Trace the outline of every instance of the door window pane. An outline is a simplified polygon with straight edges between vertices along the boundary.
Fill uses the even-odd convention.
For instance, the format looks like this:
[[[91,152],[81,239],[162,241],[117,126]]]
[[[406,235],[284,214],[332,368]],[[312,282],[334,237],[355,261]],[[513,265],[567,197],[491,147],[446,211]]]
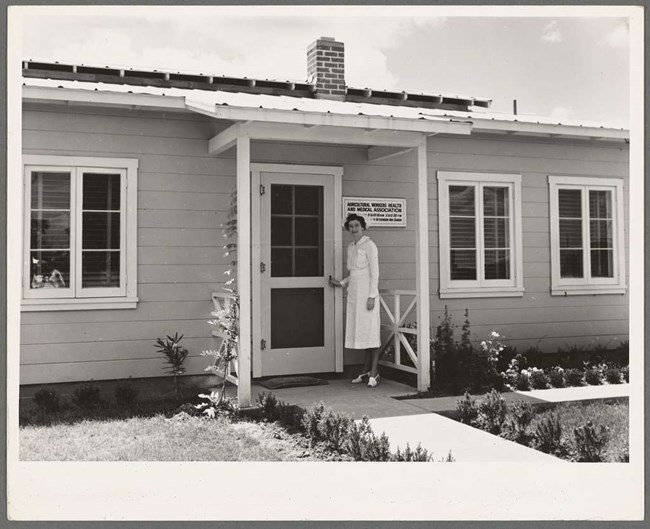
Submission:
[[[272,349],[307,347],[322,347],[324,343],[324,329],[325,325],[324,304],[324,288],[290,288],[288,289],[271,289],[271,345]]]
[[[322,276],[323,272],[323,186],[300,186],[271,184],[271,277],[307,277]]]

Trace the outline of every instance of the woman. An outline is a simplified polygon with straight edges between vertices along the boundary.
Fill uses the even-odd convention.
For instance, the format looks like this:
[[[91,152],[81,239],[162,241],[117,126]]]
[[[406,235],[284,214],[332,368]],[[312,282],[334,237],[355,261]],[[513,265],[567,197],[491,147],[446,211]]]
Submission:
[[[345,222],[345,227],[352,236],[354,241],[348,245],[347,266],[350,275],[341,281],[330,279],[331,286],[348,287],[347,303],[345,348],[364,350],[365,357],[363,370],[361,374],[354,379],[352,383],[361,383],[367,379],[369,388],[377,386],[379,377],[377,370],[378,366],[380,339],[380,321],[378,291],[378,251],[374,242],[364,234],[366,227],[366,222],[363,217],[355,214],[349,214]]]

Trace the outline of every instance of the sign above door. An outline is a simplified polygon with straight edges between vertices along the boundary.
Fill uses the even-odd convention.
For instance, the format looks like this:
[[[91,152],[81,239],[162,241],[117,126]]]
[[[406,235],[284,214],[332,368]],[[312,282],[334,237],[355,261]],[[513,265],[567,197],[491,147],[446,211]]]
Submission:
[[[354,213],[364,217],[369,226],[380,227],[406,227],[407,223],[406,212],[406,200],[397,198],[346,197],[343,197],[343,211],[344,217],[352,213]]]

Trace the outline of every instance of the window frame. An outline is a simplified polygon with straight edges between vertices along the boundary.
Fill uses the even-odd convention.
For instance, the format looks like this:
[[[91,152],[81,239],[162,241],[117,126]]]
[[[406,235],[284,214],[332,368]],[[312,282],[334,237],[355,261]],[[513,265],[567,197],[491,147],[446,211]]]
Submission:
[[[619,178],[577,177],[557,175],[548,175],[549,192],[551,257],[551,295],[558,296],[626,293],[626,292],[624,216],[624,180]],[[583,278],[562,278],[560,267],[559,224],[559,189],[581,190],[583,273]],[[607,191],[612,193],[611,203],[613,227],[612,231],[613,245],[613,278],[591,278],[591,253],[589,198],[589,191]]]
[[[137,183],[138,159],[46,155],[23,155],[23,272],[21,310],[27,311],[109,309],[135,308],[138,302],[137,293]],[[30,259],[31,245],[31,175],[33,171],[69,172],[70,176],[70,289],[31,289]],[[82,236],[83,197],[82,186],[84,172],[103,174],[120,174],[120,287],[104,288],[81,288],[81,277],[78,272],[81,268],[82,250],[81,246]]]
[[[439,291],[440,298],[501,297],[522,297],[524,292],[523,277],[523,260],[521,208],[521,174],[438,171],[439,243],[440,286]],[[475,198],[477,257],[477,280],[451,280],[450,272],[451,266],[450,259],[451,243],[450,239],[449,188],[453,185],[470,185],[476,189]],[[505,187],[509,189],[509,216],[510,260],[511,279],[506,280],[493,280],[485,279],[484,260],[484,221],[482,191],[483,187]]]

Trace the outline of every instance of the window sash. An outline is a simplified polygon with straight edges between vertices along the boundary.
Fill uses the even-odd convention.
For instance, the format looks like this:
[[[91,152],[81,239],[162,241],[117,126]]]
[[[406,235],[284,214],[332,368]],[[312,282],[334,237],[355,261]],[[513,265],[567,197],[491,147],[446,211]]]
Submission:
[[[620,278],[619,261],[619,224],[617,187],[613,186],[592,184],[583,184],[555,182],[553,186],[552,195],[554,199],[552,220],[553,224],[553,230],[557,236],[553,249],[557,277],[554,282],[558,287],[565,286],[582,286],[613,285],[619,284]],[[581,217],[581,248],[563,248],[560,239],[560,221],[566,217],[559,217],[559,195],[561,190],[571,190],[580,191]],[[591,239],[591,223],[592,219],[589,204],[589,196],[591,191],[607,191],[609,197],[611,218],[605,219],[611,222],[611,246],[607,248],[592,248]],[[591,258],[592,250],[612,250],[612,277],[595,277],[592,273]],[[562,276],[561,261],[563,251],[569,250],[580,251],[582,256],[582,277]],[[592,220],[601,220],[601,217],[597,217]]]
[[[28,164],[24,165],[24,238],[23,299],[73,299],[123,297],[127,295],[127,199],[126,195],[127,183],[127,170],[120,168],[79,167],[71,165],[49,165]],[[31,200],[32,188],[31,181],[33,172],[65,172],[70,174],[70,281],[66,288],[31,288],[31,260],[33,251],[31,241],[31,227],[32,207]],[[82,208],[83,196],[82,182],[84,172],[96,174],[120,174],[120,195],[119,214],[120,218],[119,251],[119,287],[83,288],[81,275],[82,265],[82,246],[83,212]]]
[[[514,217],[514,184],[507,182],[459,180],[454,179],[445,182],[444,187],[445,198],[447,206],[446,213],[449,219],[448,244],[445,258],[447,262],[447,280],[449,285],[454,288],[514,287],[516,283],[515,274],[515,256],[516,250],[514,246],[515,240]],[[450,189],[454,186],[474,187],[474,224],[476,267],[476,280],[466,280],[452,279],[451,270],[452,252],[462,250],[473,250],[453,247],[451,241],[451,218],[468,218],[464,215],[454,217],[449,213],[450,197]],[[485,266],[486,261],[485,254],[486,250],[495,250],[495,248],[485,248],[485,211],[483,196],[483,190],[487,188],[507,188],[507,202],[506,207],[507,217],[490,215],[486,218],[507,218],[508,257],[509,279],[486,279]]]

